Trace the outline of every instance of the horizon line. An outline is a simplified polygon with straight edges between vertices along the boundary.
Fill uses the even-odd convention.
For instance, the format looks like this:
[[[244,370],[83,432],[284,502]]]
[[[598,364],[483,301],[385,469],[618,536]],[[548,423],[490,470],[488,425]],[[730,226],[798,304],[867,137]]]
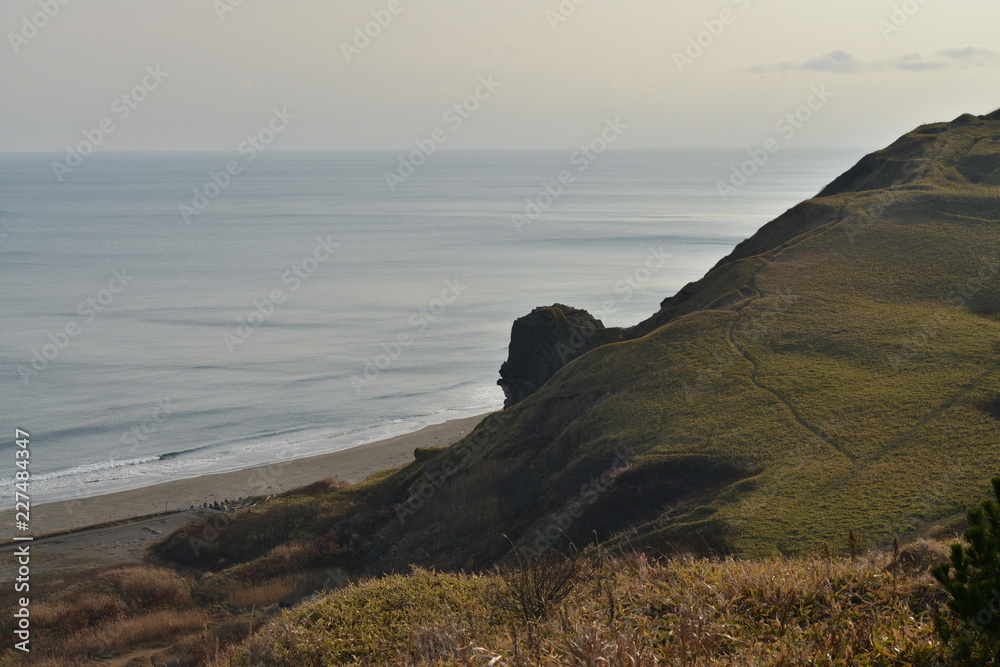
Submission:
[[[125,149],[95,151],[87,155],[155,154],[224,153],[232,153],[233,149]],[[301,149],[268,149],[266,153],[395,153],[408,152],[409,147],[402,148],[345,148]],[[574,147],[564,148],[476,148],[440,149],[438,153],[539,153],[564,152]],[[753,149],[745,146],[731,147],[655,147],[617,148],[612,152],[681,152],[704,151],[744,151]],[[782,148],[780,152],[813,151],[817,150],[840,151],[873,150],[865,146],[832,146],[819,145]],[[56,155],[65,153],[66,149],[55,149],[5,150],[0,148],[0,155]]]

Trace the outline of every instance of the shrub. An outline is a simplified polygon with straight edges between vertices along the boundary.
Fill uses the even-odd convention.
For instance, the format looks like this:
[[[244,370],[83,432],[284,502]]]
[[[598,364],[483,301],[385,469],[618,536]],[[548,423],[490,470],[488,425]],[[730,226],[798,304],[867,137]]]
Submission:
[[[343,490],[348,484],[334,477],[331,477],[311,483],[306,485],[277,495],[278,498],[288,498],[296,496],[317,496],[324,495],[333,491]]]
[[[517,567],[498,568],[498,573],[504,585],[492,601],[495,606],[512,614],[525,624],[544,619],[567,598],[573,593],[584,577],[586,564],[582,556],[575,549],[566,554],[555,551],[548,551],[525,562],[519,558]]]
[[[414,452],[414,458],[416,462],[420,463],[428,461],[436,457],[440,453],[448,449],[444,447],[417,447]]]
[[[950,615],[939,619],[937,628],[942,641],[949,647],[953,658],[961,664],[978,665],[1000,665],[1000,505],[995,499],[987,499],[979,506],[971,508],[968,513],[969,528],[965,532],[966,545],[956,544],[952,546],[950,561],[933,569],[932,573],[945,588],[950,597],[947,604]],[[994,496],[1000,500],[1000,476],[992,480]]]

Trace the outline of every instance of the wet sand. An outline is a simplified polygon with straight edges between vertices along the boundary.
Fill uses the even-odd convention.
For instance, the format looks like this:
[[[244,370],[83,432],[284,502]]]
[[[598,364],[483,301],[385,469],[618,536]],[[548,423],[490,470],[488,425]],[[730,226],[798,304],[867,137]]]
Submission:
[[[482,415],[429,426],[416,432],[336,452],[248,469],[168,482],[137,489],[69,501],[57,502],[31,507],[31,533],[39,536],[70,531],[76,532],[35,541],[39,566],[47,557],[53,569],[110,565],[137,561],[145,543],[197,516],[191,509],[192,505],[200,509],[202,504],[277,493],[300,487],[325,478],[335,477],[347,482],[357,482],[374,473],[404,465],[413,461],[416,448],[453,444],[472,431],[486,416]],[[0,534],[6,542],[16,534],[26,535],[14,529],[14,510],[0,511]],[[111,522],[124,522],[120,525],[104,528],[90,528]]]

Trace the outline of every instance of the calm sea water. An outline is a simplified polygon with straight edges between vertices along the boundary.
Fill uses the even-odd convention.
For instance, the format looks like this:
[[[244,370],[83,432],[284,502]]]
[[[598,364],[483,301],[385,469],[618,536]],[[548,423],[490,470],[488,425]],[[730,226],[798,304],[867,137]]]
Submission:
[[[608,152],[582,173],[566,153],[467,152],[435,155],[392,193],[383,174],[398,165],[392,153],[262,153],[187,222],[180,212],[237,154],[103,154],[90,156],[60,183],[50,165],[55,156],[0,154],[0,268],[3,335],[0,339],[0,396],[7,432],[0,446],[0,502],[11,507],[15,426],[31,431],[34,502],[79,497],[346,448],[457,417],[483,413],[503,404],[495,383],[513,320],[540,305],[562,302],[601,313],[607,325],[630,325],[653,314],[661,300],[701,274],[764,223],[817,191],[860,157],[860,151],[783,151],[724,203],[715,188],[745,156],[724,152]],[[565,170],[573,179],[531,224],[518,229],[511,219]],[[644,269],[653,249],[671,255],[665,265],[647,273]]]

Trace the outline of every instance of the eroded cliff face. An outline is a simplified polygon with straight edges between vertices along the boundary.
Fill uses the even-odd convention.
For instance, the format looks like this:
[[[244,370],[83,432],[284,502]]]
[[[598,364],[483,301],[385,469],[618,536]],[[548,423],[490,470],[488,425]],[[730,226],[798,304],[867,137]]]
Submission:
[[[533,393],[566,364],[585,353],[601,345],[622,340],[622,329],[607,329],[601,321],[596,319],[586,311],[559,304],[536,308],[529,314],[515,321],[512,328],[508,358],[499,371],[501,378],[497,384],[503,388],[506,398],[504,407],[511,407]]]

